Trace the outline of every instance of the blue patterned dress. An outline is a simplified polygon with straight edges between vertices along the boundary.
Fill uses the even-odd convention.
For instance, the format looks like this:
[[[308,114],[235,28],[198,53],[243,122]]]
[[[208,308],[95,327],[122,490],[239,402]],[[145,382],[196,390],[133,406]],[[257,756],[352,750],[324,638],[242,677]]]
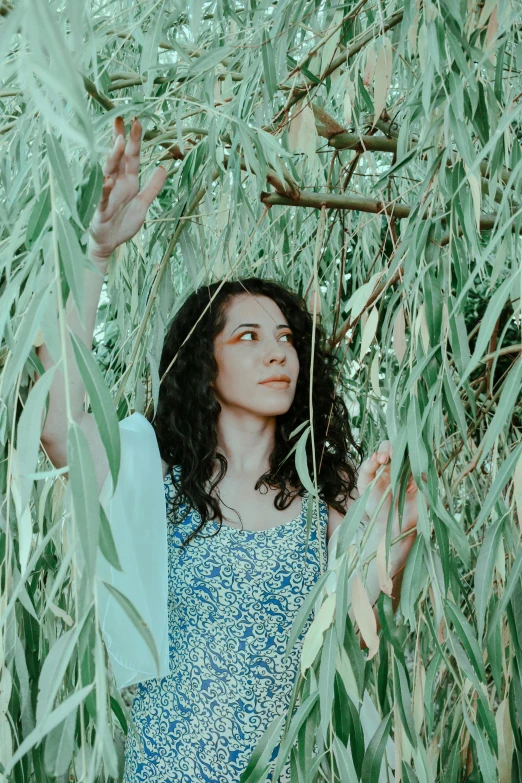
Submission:
[[[169,524],[168,539],[169,585],[168,608],[170,673],[166,677],[139,682],[132,706],[132,714],[143,749],[142,753],[131,728],[126,738],[124,783],[238,783],[260,737],[277,715],[286,715],[297,670],[304,636],[313,618],[312,612],[287,661],[282,661],[294,618],[320,573],[316,514],[312,520],[307,550],[305,554],[308,496],[305,491],[299,518],[263,531],[246,531],[223,524],[217,535],[210,537],[220,526],[214,519],[181,551],[181,544],[202,519],[194,508],[182,524]],[[328,508],[324,500],[319,503],[324,568],[327,562],[327,538]],[[176,491],[168,472],[164,483],[167,502]],[[290,780],[288,761],[278,781],[285,783]],[[179,479],[179,467],[174,467],[174,479]],[[185,505],[178,511],[183,519]],[[167,503],[167,516],[173,514]],[[277,757],[278,744],[271,757]]]

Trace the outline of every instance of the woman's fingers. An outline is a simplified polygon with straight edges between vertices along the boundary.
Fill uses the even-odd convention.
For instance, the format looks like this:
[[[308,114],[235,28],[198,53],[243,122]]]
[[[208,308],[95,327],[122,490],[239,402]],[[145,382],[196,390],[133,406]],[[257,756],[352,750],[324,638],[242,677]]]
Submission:
[[[115,117],[114,128],[114,141],[116,142],[119,137],[123,137],[123,149],[118,148],[118,175],[124,176],[125,172],[125,159],[123,153],[125,150],[125,142],[126,138],[124,122],[122,116]]]
[[[412,473],[410,473],[406,490],[409,494],[410,493],[417,491],[418,489]]]
[[[123,119],[121,116],[117,116],[114,121],[113,128],[113,144],[116,140],[118,135],[122,135],[125,140],[125,127]]]
[[[108,174],[104,179],[101,195],[98,207],[99,211],[103,212],[107,209],[110,195],[114,184],[114,180]]]
[[[361,465],[359,471],[359,476],[362,481],[362,486],[364,487],[374,480],[378,471],[388,475],[390,471],[392,451],[391,442],[387,440],[381,442],[378,449],[367,459]],[[384,467],[384,470],[380,470]]]
[[[126,159],[125,163],[126,167],[126,172],[131,175],[138,176],[139,172],[142,131],[142,127],[138,119],[134,118],[132,122],[128,140],[125,151],[126,155]]]
[[[113,128],[113,143],[105,164],[103,168],[103,172],[104,176],[111,176],[114,183],[120,173],[122,176],[125,172],[125,161],[124,157],[125,147],[125,126],[122,116],[115,117]]]
[[[365,486],[369,483],[375,478],[377,471],[381,466],[381,465],[377,459],[377,455],[375,451],[369,459],[365,460],[361,465],[359,471],[359,476],[363,481]]]
[[[146,184],[138,195],[138,197],[144,204],[147,210],[163,187],[166,179],[167,173],[164,167],[160,165],[156,167]]]
[[[104,176],[110,176],[114,181],[120,172],[120,164],[125,147],[125,140],[122,135],[118,135],[108,156],[103,169]]]
[[[122,117],[116,117],[114,123],[114,137],[113,145],[103,168],[104,178],[100,200],[92,222],[94,227],[90,234],[94,240],[105,247],[111,245],[116,246],[133,236],[142,224],[147,210],[162,188],[166,180],[167,172],[162,166],[156,167],[142,191],[138,193],[138,183],[142,130],[141,124],[135,116],[131,125],[127,142],[125,138],[125,130]]]
[[[393,450],[392,449],[391,443],[388,439],[380,443],[379,447],[376,452],[377,458],[382,465],[389,459],[391,459]]]

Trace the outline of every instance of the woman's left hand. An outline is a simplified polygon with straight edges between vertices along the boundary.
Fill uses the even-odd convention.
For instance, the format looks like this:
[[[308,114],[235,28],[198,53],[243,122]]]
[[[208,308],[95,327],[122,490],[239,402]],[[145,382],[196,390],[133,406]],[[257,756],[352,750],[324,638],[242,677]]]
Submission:
[[[379,448],[366,460],[361,464],[357,485],[360,496],[373,480],[381,467],[385,466],[375,483],[368,498],[365,509],[368,516],[372,517],[385,491],[390,487],[391,477],[392,446],[389,440],[381,441]],[[410,472],[406,493],[402,517],[402,530],[399,530],[398,519],[398,497],[395,503],[393,520],[392,537],[396,537],[402,532],[416,527],[418,517],[417,500],[418,488]],[[385,530],[391,503],[391,489],[376,518],[375,524]]]

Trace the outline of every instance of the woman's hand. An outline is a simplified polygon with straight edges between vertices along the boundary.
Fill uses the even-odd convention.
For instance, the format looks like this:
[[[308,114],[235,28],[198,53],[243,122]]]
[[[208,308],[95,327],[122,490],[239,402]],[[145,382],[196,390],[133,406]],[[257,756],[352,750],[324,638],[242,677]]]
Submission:
[[[115,248],[135,235],[143,225],[148,208],[163,187],[167,174],[163,166],[158,166],[152,174],[140,193],[139,191],[139,171],[142,128],[136,117],[132,122],[128,140],[125,145],[125,127],[122,117],[115,117],[113,132],[113,146],[103,167],[104,181],[100,201],[89,226],[88,253],[98,259],[107,260]]]
[[[365,510],[369,517],[372,517],[384,493],[390,488],[388,495],[377,515],[375,524],[385,529],[391,503],[391,468],[392,448],[389,440],[384,440],[370,458],[364,461],[360,467],[357,486],[361,496],[367,487],[376,477],[377,473],[381,467],[385,466],[376,481],[367,501]],[[396,537],[399,533],[416,527],[418,518],[417,499],[418,488],[410,472],[407,487],[402,518],[402,531],[399,530],[398,519],[398,499],[396,500],[393,520],[392,537]]]

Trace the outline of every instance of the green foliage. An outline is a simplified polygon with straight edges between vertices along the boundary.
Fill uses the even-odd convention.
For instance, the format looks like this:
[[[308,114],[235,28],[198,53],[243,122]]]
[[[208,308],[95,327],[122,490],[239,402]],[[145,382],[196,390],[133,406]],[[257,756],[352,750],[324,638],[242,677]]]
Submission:
[[[392,490],[399,499],[405,471],[411,470],[428,507],[419,506],[418,536],[407,560],[397,614],[383,592],[377,605],[382,633],[378,654],[367,661],[351,622],[348,581],[356,569],[366,575],[350,544],[362,516],[361,504],[353,504],[341,526],[333,566],[308,601],[329,609],[308,633],[323,633],[310,664],[298,674],[288,715],[276,717],[257,747],[241,783],[265,782],[272,750],[281,738],[276,774],[290,758],[293,782],[392,780],[387,740],[392,737],[396,780],[512,783],[522,768],[521,704],[522,602],[521,300],[522,154],[522,18],[517,0],[383,0],[236,2],[22,0],[0,4],[0,50],[3,54],[0,96],[0,338],[0,562],[0,770],[10,782],[122,779],[121,737],[131,716],[106,667],[92,578],[97,546],[117,566],[118,557],[106,518],[96,500],[94,468],[84,435],[68,412],[68,455],[73,514],[64,522],[65,478],[37,448],[51,375],[44,373],[35,349],[43,341],[63,361],[65,307],[69,294],[82,315],[87,227],[99,199],[114,117],[139,117],[143,127],[142,180],[160,160],[168,169],[167,184],[152,206],[143,230],[115,254],[98,314],[94,358],[75,340],[75,356],[115,480],[121,459],[116,421],[157,401],[159,360],[166,326],[182,293],[209,280],[258,274],[286,282],[313,304],[319,293],[321,316],[333,348],[342,359],[355,434],[370,452],[386,437],[393,446]],[[302,480],[315,493],[314,477],[306,473],[306,450],[314,447],[309,425],[295,451]],[[364,737],[359,708],[364,696],[371,699],[378,713],[371,737]],[[294,644],[309,614],[301,612],[291,633]],[[140,628],[134,606],[125,609]]]

